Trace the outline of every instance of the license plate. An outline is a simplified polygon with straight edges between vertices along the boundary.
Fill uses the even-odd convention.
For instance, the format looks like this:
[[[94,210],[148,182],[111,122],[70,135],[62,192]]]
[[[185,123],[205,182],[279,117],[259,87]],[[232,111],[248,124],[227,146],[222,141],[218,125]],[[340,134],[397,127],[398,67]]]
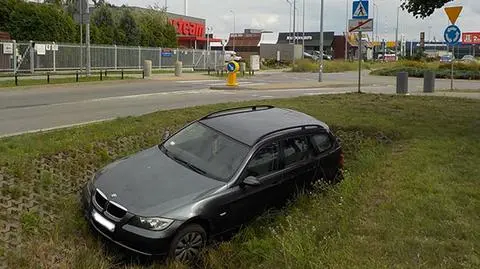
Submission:
[[[115,229],[115,224],[111,222],[95,211],[93,211],[92,214],[93,219],[98,223],[104,227],[111,232],[113,232]]]

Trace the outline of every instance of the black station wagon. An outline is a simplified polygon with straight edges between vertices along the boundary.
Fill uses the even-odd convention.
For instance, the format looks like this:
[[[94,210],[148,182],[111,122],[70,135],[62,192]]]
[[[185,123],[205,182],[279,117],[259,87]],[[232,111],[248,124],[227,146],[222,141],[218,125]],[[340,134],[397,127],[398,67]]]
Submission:
[[[253,106],[225,110],[212,113],[186,126],[168,138],[161,144],[110,164],[96,173],[83,189],[82,196],[86,218],[94,229],[104,237],[125,248],[144,255],[163,255],[175,260],[188,261],[194,259],[210,238],[233,230],[270,208],[284,204],[299,189],[320,179],[333,182],[338,180],[343,164],[343,155],[339,141],[332,133],[326,124],[310,116],[293,110],[277,108],[270,106]]]

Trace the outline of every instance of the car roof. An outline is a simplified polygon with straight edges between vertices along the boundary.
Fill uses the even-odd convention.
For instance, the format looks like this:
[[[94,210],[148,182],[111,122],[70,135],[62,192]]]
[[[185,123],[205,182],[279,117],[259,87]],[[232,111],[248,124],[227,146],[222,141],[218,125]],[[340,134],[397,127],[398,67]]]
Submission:
[[[263,136],[278,130],[297,126],[312,125],[319,125],[326,130],[330,129],[326,124],[306,114],[290,109],[276,108],[270,107],[266,109],[259,109],[239,110],[201,119],[200,122],[237,140],[245,144],[252,146]]]

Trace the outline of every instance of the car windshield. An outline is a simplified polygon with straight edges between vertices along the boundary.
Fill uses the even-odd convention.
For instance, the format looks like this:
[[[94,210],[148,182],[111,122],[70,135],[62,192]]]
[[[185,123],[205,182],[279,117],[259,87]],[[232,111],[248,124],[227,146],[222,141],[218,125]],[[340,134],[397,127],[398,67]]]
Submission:
[[[166,155],[189,168],[201,174],[227,183],[229,180],[238,169],[251,148],[209,127],[197,122],[190,125],[163,143],[160,148]]]

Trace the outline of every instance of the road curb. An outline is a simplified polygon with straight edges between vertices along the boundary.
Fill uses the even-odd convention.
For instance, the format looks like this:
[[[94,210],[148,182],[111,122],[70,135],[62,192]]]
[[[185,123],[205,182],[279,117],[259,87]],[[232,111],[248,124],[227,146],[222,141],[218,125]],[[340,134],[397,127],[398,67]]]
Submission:
[[[208,88],[215,90],[263,90],[268,91],[268,90],[291,89],[297,89],[330,88],[356,87],[358,84],[350,83],[352,84],[343,83],[345,84],[333,84],[307,85],[283,84],[271,84],[266,87],[262,86],[250,86],[252,87],[246,86],[212,86]],[[370,86],[370,84],[362,84],[362,86]]]

